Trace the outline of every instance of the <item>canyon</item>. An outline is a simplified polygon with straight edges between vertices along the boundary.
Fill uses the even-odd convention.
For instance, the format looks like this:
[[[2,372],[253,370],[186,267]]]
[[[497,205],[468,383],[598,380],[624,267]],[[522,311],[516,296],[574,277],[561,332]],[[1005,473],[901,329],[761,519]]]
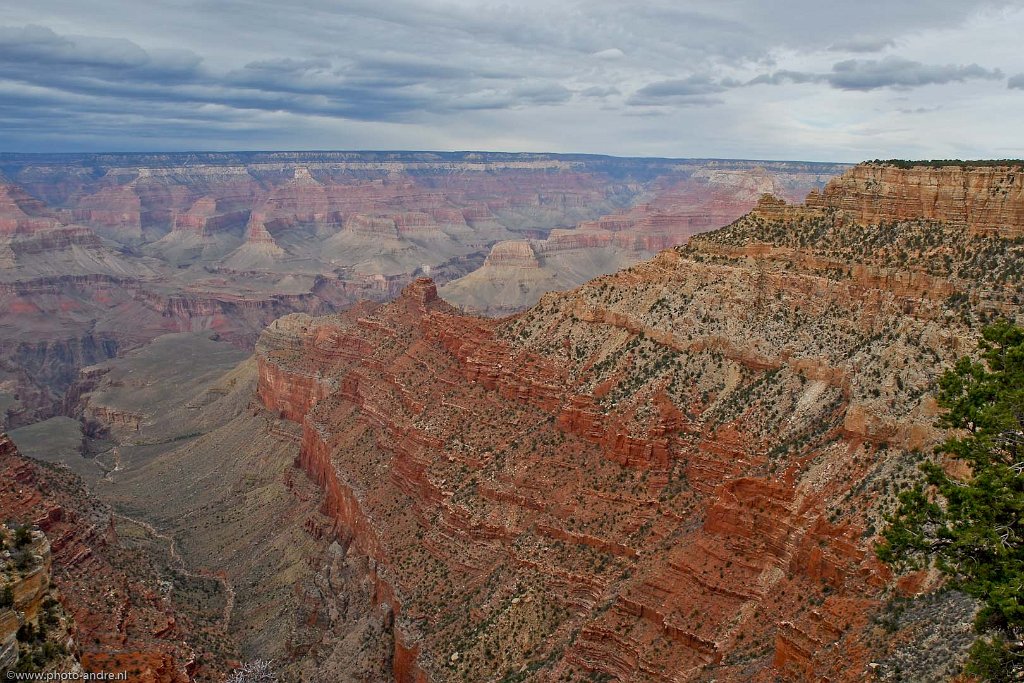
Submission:
[[[741,172],[716,182],[752,193],[720,213],[695,208],[685,180],[655,180],[647,196],[574,225],[502,236],[489,245],[468,294],[493,281],[494,296],[459,300],[460,279],[410,272],[393,281],[397,297],[287,311],[259,332],[253,357],[230,343],[244,337],[236,318],[176,331],[156,327],[151,341],[79,361],[85,368],[67,380],[63,411],[84,424],[90,457],[56,451],[21,427],[14,438],[39,464],[0,444],[10,482],[2,507],[39,524],[52,541],[54,579],[92,651],[162,663],[164,676],[214,677],[238,659],[273,658],[284,680],[509,681],[896,681],[910,671],[925,681],[953,678],[971,642],[976,601],[941,586],[932,572],[896,577],[874,557],[873,545],[899,493],[942,437],[933,392],[938,374],[975,348],[981,325],[998,317],[1024,322],[1021,168],[864,164],[794,199],[791,186]],[[109,604],[96,602],[74,568],[85,547],[105,585],[127,592],[128,625],[174,621],[173,639],[156,628],[109,632],[99,628]],[[561,242],[606,251],[597,261],[614,270],[566,292],[542,292],[535,271],[575,274],[573,260],[557,261]],[[290,249],[267,212],[243,219],[253,248],[238,258],[260,263]],[[347,223],[346,248],[358,253],[357,232],[421,230],[425,220],[374,217]],[[141,239],[123,213],[93,215],[122,240]],[[111,559],[131,547],[133,592]],[[658,254],[638,263],[618,262],[614,250],[649,250]],[[536,304],[501,319],[461,311],[510,312],[536,296]],[[209,201],[179,224],[208,221]],[[22,198],[26,222],[44,215]]]
[[[439,290],[443,298],[467,312],[495,316],[512,314],[534,304],[548,291],[572,289],[597,276],[614,272],[665,249],[683,244],[694,235],[732,222],[754,206],[762,195],[768,194],[792,201],[802,200],[808,184],[822,183],[828,178],[803,176],[764,168],[748,169],[707,167],[695,169],[684,179],[660,179],[645,201],[596,219],[582,222],[571,229],[552,229],[545,239],[502,241],[494,245],[480,268],[445,285]]]
[[[481,270],[492,288],[495,278],[485,261],[489,250],[504,241],[537,241],[545,264],[514,285],[515,297],[475,292],[473,282],[452,288],[453,301],[468,309],[497,314],[521,309],[550,289],[577,285],[594,276],[637,262],[697,231],[722,226],[751,208],[757,199],[751,188],[777,189],[786,197],[802,196],[846,167],[834,164],[617,158],[580,155],[398,152],[34,155],[0,154],[0,422],[11,429],[64,413],[65,395],[81,369],[143,345],[165,333],[211,330],[240,348],[250,350],[263,327],[286,313],[324,314],[339,311],[362,299],[389,300],[417,275],[429,274],[442,284]]]

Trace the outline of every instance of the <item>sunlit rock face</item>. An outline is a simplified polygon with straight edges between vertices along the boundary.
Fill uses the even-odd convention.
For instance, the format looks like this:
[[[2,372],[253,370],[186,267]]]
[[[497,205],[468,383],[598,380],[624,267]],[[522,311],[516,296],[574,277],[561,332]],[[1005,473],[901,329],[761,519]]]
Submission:
[[[858,222],[870,224],[911,219],[926,219],[960,227],[972,233],[995,234],[1011,239],[1022,236],[1024,228],[1024,176],[1020,167],[996,166],[973,167],[953,166],[934,168],[924,166],[905,168],[888,165],[869,165],[865,164],[829,182],[823,191],[808,198],[808,206],[836,208],[846,211]]]
[[[864,210],[889,200],[867,198],[864,179],[889,174],[883,167],[859,167],[800,205],[764,196],[747,216],[628,269],[596,279],[569,293],[549,293],[524,313],[500,320],[467,317],[439,298],[433,281],[418,279],[391,303],[327,317],[289,316],[269,327],[257,345],[258,393],[264,407],[303,429],[298,463],[323,490],[340,537],[366,557],[379,595],[395,612],[393,675],[401,681],[522,678],[534,680],[739,681],[812,680],[856,681],[895,670],[915,652],[928,651],[926,677],[949,677],[964,656],[973,606],[954,593],[938,599],[929,612],[898,621],[895,635],[880,631],[892,578],[873,556],[872,545],[900,485],[915,476],[915,460],[940,440],[932,391],[940,371],[974,348],[981,322],[1000,315],[1022,320],[1021,246],[1011,208],[979,228],[958,208]],[[535,244],[519,240],[492,250],[484,267],[535,272],[541,259]],[[901,176],[911,187],[878,186],[884,197],[907,196],[963,173],[922,169]],[[1004,185],[1005,173],[993,173],[985,194]],[[937,648],[935,630],[952,635]]]

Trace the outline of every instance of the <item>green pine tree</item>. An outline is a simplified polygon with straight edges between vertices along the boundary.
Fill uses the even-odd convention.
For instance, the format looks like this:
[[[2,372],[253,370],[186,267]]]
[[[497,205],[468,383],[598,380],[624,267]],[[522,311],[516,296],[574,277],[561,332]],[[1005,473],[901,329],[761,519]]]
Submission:
[[[975,642],[965,671],[991,681],[1024,681],[1024,550],[1022,520],[1024,513],[1024,329],[1004,321],[985,328],[981,345],[983,363],[964,358],[939,378],[938,402],[945,410],[939,425],[957,431],[936,450],[968,464],[971,474],[965,481],[949,476],[944,469],[931,461],[922,465],[925,480],[899,496],[899,504],[876,550],[879,558],[901,571],[935,565],[947,578],[950,585],[980,599],[983,605],[975,624],[982,636]]]

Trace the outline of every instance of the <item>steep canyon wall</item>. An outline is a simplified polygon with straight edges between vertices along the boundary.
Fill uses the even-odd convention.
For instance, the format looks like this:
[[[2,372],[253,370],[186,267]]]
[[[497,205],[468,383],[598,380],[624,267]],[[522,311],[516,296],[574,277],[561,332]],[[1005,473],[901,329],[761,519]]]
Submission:
[[[500,321],[464,317],[438,297],[434,282],[417,279],[395,302],[333,317],[286,316],[267,329],[257,346],[260,399],[268,409],[303,428],[299,464],[324,489],[337,534],[369,559],[378,596],[395,610],[395,678],[402,681],[472,678],[566,680],[595,676],[621,680],[860,680],[897,671],[929,635],[948,633],[949,651],[928,650],[926,675],[950,675],[963,655],[971,607],[950,597],[923,621],[903,620],[896,638],[879,626],[893,586],[870,548],[897,489],[914,477],[916,460],[938,440],[932,386],[942,369],[973,348],[979,325],[997,315],[1021,319],[1021,250],[1009,208],[989,228],[965,230],[955,199],[939,200],[930,214],[879,200],[870,214],[838,189],[877,172],[859,167],[800,207],[765,198],[755,211],[731,225],[568,293],[547,295],[525,313]],[[910,189],[889,188],[887,195],[912,194]]]

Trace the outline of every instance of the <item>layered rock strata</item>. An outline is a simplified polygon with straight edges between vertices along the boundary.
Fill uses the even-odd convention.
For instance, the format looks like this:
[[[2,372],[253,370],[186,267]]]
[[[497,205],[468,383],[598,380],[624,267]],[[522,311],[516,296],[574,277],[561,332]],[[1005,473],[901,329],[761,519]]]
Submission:
[[[870,548],[897,489],[915,477],[915,461],[939,439],[931,390],[942,369],[973,348],[979,324],[999,314],[1021,319],[1021,245],[995,230],[965,233],[961,224],[920,216],[867,225],[857,213],[812,200],[804,208],[764,199],[755,212],[727,227],[567,294],[546,296],[528,312],[501,322],[463,317],[438,298],[433,282],[418,279],[393,304],[331,317],[287,316],[270,327],[257,345],[260,399],[269,410],[303,427],[299,465],[324,488],[338,535],[367,557],[378,596],[396,612],[393,675],[400,681],[479,679],[678,681],[862,680],[895,672],[902,640],[925,639],[928,629],[963,624],[963,613],[942,609],[925,630],[903,622],[901,637],[887,637],[876,622],[885,616],[890,577]],[[949,676],[964,655],[962,649],[933,655],[922,677]]]
[[[0,424],[13,427],[54,415],[78,369],[105,357],[90,355],[88,348],[125,351],[170,331],[213,330],[249,349],[263,326],[291,311],[319,314],[340,310],[363,298],[389,299],[418,274],[429,273],[442,282],[459,278],[480,266],[492,244],[506,239],[544,239],[552,229],[570,227],[647,199],[696,171],[759,176],[762,172],[751,162],[670,161],[527,155],[397,153],[257,153],[166,155],[0,155],[0,368]],[[566,286],[641,258],[635,250],[609,258],[601,251],[563,267],[567,278],[545,278],[540,289]],[[779,183],[811,189],[842,168],[834,165],[772,163],[766,172]]]
[[[492,316],[508,315],[535,304],[545,292],[570,289],[596,277],[614,272],[653,255],[657,251],[683,244],[694,235],[728,224],[749,211],[764,193],[774,193],[791,200],[802,198],[807,189],[785,173],[758,166],[744,170],[709,167],[689,169],[681,178],[666,177],[652,183],[646,201],[590,221],[584,221],[571,229],[553,229],[544,240],[500,242],[494,246],[481,268],[442,287],[442,297],[467,311]]]
[[[35,543],[43,561],[15,589],[15,606],[24,621],[33,619],[51,575],[64,610],[72,617],[70,650],[86,672],[133,671],[134,679],[151,683],[175,683],[193,680],[209,680],[225,663],[193,646],[190,621],[174,609],[169,595],[161,587],[153,567],[133,549],[119,545],[113,513],[89,494],[77,477],[62,469],[43,466],[21,456],[6,435],[0,437],[0,511],[5,519],[36,526]]]
[[[962,228],[973,233],[993,234],[1010,239],[1024,236],[1024,166],[973,166],[966,165],[935,168],[924,166],[906,168],[882,164],[865,164],[829,182],[821,193],[814,193],[807,199],[808,206],[841,209],[859,223],[872,224],[911,219],[931,220]]]
[[[19,630],[27,625],[36,627],[44,598],[48,596],[50,585],[51,557],[49,542],[42,532],[31,532],[31,540],[22,547],[15,548],[15,552],[26,557],[21,563],[14,563],[9,550],[0,559],[3,583],[0,587],[10,599],[9,603],[0,609],[0,669],[9,669],[17,663],[19,652],[17,635]],[[8,528],[0,531],[5,547],[13,546],[13,535]]]

